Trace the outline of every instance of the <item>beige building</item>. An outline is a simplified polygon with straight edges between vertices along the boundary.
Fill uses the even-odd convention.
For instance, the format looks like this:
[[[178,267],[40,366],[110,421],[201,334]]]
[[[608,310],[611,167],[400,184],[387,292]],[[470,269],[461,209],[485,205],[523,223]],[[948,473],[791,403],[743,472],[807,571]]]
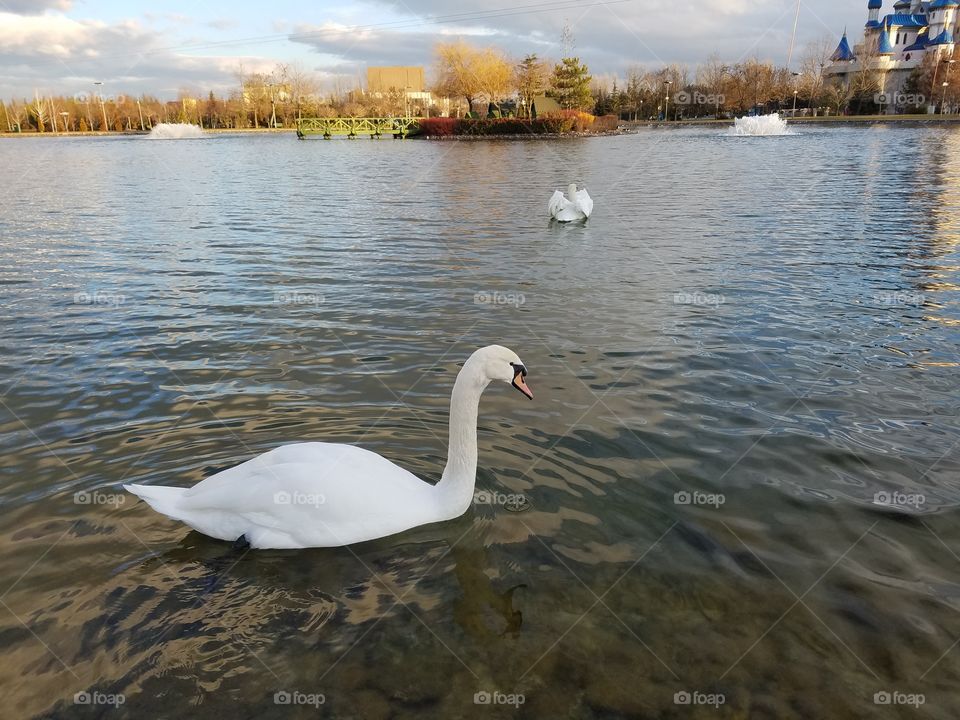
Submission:
[[[424,68],[420,66],[368,66],[367,71],[367,91],[370,95],[379,96],[399,91],[403,93],[407,104],[406,110],[407,114],[426,114],[427,109],[435,105],[443,115],[449,115],[450,102],[448,98],[434,97],[426,87]]]
[[[367,90],[371,93],[386,93],[392,91],[404,91],[408,94],[413,93],[423,93],[425,89],[425,79],[423,67],[413,66],[372,66],[367,68]]]

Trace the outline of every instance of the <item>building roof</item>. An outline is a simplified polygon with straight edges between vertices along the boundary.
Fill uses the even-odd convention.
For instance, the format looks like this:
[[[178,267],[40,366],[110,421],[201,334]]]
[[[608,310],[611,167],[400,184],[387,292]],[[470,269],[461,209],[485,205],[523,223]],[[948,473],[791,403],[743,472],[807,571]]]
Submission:
[[[894,54],[894,48],[890,40],[889,30],[889,26],[887,23],[879,33],[877,49],[877,53],[881,55],[890,54]]]
[[[876,20],[869,20],[865,23],[865,27],[869,29],[881,27],[881,23]]]
[[[851,61],[855,59],[855,57],[848,43],[846,32],[845,31],[835,51],[830,57],[830,61]]]
[[[928,32],[927,28],[923,28],[918,34],[914,43],[904,49],[904,51],[912,51],[923,50],[928,44]]]
[[[960,5],[960,1],[956,0],[934,0],[929,6],[930,9],[953,7]]]
[[[896,13],[885,16],[884,20],[888,25],[912,28],[919,28],[927,25],[927,16],[922,14]],[[960,0],[943,0],[942,1],[952,3],[956,5],[960,4]],[[936,3],[941,0],[935,0]]]
[[[950,44],[955,43],[952,34],[946,29],[945,29],[934,38],[928,42],[928,45],[939,45]]]
[[[868,0],[868,9],[880,9],[882,6],[882,0]]]

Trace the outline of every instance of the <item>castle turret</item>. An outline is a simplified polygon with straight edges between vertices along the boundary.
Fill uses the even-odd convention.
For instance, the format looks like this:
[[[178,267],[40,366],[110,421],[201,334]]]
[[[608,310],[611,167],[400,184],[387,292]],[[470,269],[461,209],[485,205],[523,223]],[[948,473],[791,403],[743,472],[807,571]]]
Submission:
[[[855,57],[850,47],[847,37],[846,31],[844,30],[842,37],[834,53],[830,56],[830,60],[835,62],[844,61],[853,61]]]
[[[879,11],[882,6],[882,0],[868,0],[868,14],[867,27],[874,27],[879,25],[878,18]]]

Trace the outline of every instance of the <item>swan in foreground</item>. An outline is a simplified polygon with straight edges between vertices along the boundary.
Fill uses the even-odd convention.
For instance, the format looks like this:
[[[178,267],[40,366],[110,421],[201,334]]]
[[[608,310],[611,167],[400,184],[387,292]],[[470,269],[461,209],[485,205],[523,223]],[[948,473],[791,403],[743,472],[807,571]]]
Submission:
[[[532,393],[525,381],[527,370],[515,352],[494,344],[473,352],[457,375],[450,402],[448,459],[439,483],[432,486],[377,454],[353,445],[313,442],[284,445],[214,475],[189,488],[129,484],[122,487],[146,501],[155,510],[213,538],[249,543],[250,547],[283,549],[342,546],[392,535],[420,525],[448,520],[462,515],[473,502],[477,463],[477,419],[480,396],[492,379],[510,383],[531,400]]]
[[[578,190],[575,183],[570,183],[567,190],[567,198],[561,191],[556,190],[551,197],[548,206],[551,217],[561,222],[567,222],[589,218],[593,208],[593,202],[586,189]]]

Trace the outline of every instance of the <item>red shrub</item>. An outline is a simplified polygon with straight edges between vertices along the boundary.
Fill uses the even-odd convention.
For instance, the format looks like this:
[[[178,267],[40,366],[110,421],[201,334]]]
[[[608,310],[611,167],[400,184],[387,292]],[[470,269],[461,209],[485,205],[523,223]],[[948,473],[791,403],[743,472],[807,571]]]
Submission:
[[[444,117],[434,117],[432,118],[423,118],[418,121],[420,133],[426,136],[446,136],[455,135],[458,121],[456,118]]]

